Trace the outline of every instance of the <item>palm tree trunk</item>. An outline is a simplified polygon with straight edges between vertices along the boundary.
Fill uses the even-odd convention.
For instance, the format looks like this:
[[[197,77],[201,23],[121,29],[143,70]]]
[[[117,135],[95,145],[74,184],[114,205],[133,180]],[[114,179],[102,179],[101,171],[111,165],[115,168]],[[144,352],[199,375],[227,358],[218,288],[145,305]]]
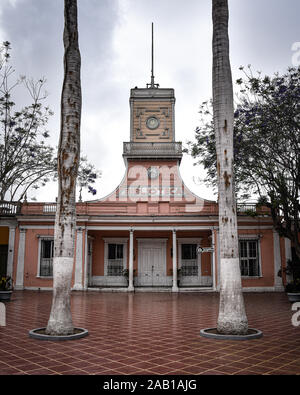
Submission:
[[[229,55],[228,21],[229,17],[228,8],[228,0],[212,0],[213,22],[213,101],[214,123],[216,142],[219,207],[220,262],[220,300],[217,332],[224,334],[247,334],[248,326],[242,291],[239,259],[237,225],[236,204],[234,192],[233,153],[233,122],[234,118],[232,76]]]
[[[65,0],[64,7],[65,26],[64,31],[64,77],[61,100],[61,128],[58,152],[58,196],[55,223],[53,269],[53,294],[52,307],[46,333],[52,335],[63,335],[70,334],[74,331],[72,320],[70,302],[71,283],[73,267],[76,221],[76,181],[80,156],[80,132],[81,110],[81,93],[80,70],[81,62],[78,41],[77,12],[77,0]]]

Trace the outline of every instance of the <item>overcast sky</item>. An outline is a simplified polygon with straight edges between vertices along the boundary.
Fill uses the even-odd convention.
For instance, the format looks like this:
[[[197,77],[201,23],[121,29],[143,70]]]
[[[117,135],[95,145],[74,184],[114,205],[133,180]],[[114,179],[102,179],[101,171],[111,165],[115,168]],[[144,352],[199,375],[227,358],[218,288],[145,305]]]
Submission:
[[[78,15],[80,48],[82,60],[82,83],[83,105],[81,135],[82,152],[103,174],[96,186],[98,198],[105,196],[117,187],[124,175],[125,168],[122,156],[123,141],[129,141],[129,101],[130,89],[136,86],[143,88],[150,82],[151,60],[151,22],[154,22],[155,38],[155,77],[161,88],[174,88],[176,99],[176,140],[184,143],[192,138],[199,121],[199,104],[212,96],[211,44],[212,38],[211,0],[78,0]],[[52,145],[57,146],[60,126],[60,101],[63,73],[63,0],[0,0],[0,41],[11,41],[12,51],[12,62],[17,75],[22,74],[38,79],[42,76],[47,78],[48,103],[55,113],[49,124]],[[300,0],[229,0],[230,14],[230,51],[232,71],[234,80],[240,77],[239,66],[251,64],[254,69],[270,75],[276,72],[283,72],[290,66],[297,53],[291,49],[294,43],[300,42]],[[216,199],[212,192],[197,179],[203,177],[202,169],[193,166],[193,160],[185,154],[181,166],[181,174],[187,186],[203,198]],[[54,201],[57,194],[56,186],[40,189],[38,193],[32,194],[40,201]],[[95,198],[85,193],[84,198],[89,200]],[[24,97],[14,99],[20,104]]]

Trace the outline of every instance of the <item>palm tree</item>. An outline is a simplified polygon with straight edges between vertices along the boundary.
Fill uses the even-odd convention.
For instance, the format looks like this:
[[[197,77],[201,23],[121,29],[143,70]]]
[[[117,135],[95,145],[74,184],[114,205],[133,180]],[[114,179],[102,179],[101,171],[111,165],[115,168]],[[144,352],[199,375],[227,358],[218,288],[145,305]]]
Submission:
[[[217,331],[222,334],[245,334],[248,330],[248,325],[242,291],[239,259],[237,225],[236,204],[234,193],[233,154],[233,122],[234,116],[232,76],[229,55],[228,21],[229,17],[228,6],[228,0],[212,0],[213,28],[213,103],[214,125],[216,140],[218,185],[219,207],[220,262],[220,301]]]
[[[70,296],[73,265],[76,219],[76,208],[75,203],[76,181],[80,156],[80,132],[81,110],[81,90],[80,73],[81,61],[78,42],[77,9],[77,0],[64,0],[64,19],[65,23],[64,30],[64,77],[61,100],[61,126],[58,153],[58,194],[55,224],[53,270],[53,294],[52,307],[46,331],[50,335],[65,335],[72,334],[74,330],[70,306]]]

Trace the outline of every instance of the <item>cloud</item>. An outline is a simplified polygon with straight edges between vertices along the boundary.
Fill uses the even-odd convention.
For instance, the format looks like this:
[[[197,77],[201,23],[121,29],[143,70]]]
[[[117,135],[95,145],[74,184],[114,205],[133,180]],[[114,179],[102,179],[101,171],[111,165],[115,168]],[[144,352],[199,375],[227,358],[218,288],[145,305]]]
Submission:
[[[83,103],[81,137],[82,148],[90,161],[104,172],[100,184],[101,196],[110,193],[124,175],[124,165],[122,157],[122,143],[129,140],[129,100],[130,89],[136,86],[143,87],[150,81],[151,61],[151,22],[154,22],[155,42],[155,77],[160,86],[175,88],[176,102],[176,139],[183,142],[192,138],[199,121],[198,110],[200,103],[211,97],[211,47],[212,33],[211,0],[78,0],[79,39],[82,62],[82,85]],[[17,73],[38,78],[44,75],[47,79],[48,103],[56,113],[49,125],[53,140],[53,146],[57,144],[60,125],[60,100],[63,72],[63,0],[0,0],[0,39],[10,41],[12,45],[12,61]],[[268,74],[286,69],[292,62],[291,44],[300,41],[298,17],[300,10],[300,0],[251,0],[230,0],[230,53],[234,79],[239,77],[238,66],[250,64]],[[192,166],[193,159],[186,157],[182,161],[181,172],[189,188],[203,196],[209,193],[206,188],[195,186],[192,180],[201,170]],[[41,194],[38,199],[49,198],[49,194]]]
[[[63,0],[19,0],[12,2],[7,0],[1,1],[0,10],[0,41],[8,40],[12,43],[11,62],[16,71],[15,76],[22,74],[35,79],[45,76],[47,80],[46,88],[49,94],[46,101],[55,113],[48,125],[51,133],[51,142],[55,147],[58,142],[60,123],[60,100],[63,77],[63,31],[64,25]],[[83,100],[82,123],[82,145],[90,159],[96,166],[101,168],[102,162],[97,159],[105,156],[106,146],[98,143],[100,134],[105,134],[105,122],[100,121],[108,118],[109,108],[113,106],[114,98],[118,96],[116,87],[112,89],[110,71],[114,56],[112,45],[115,28],[118,22],[118,0],[92,0],[84,1],[78,0],[78,9],[79,41],[82,61],[81,72]],[[23,91],[19,90],[14,98],[17,105],[27,105],[29,99]],[[44,193],[42,189],[39,194],[39,199],[44,195],[47,200],[49,199],[49,191]],[[56,196],[56,188],[54,188],[51,200]],[[84,123],[90,119],[94,120],[93,126],[90,122]],[[97,143],[97,153],[93,149]],[[89,147],[92,148],[89,154]],[[110,128],[108,124],[108,132]]]

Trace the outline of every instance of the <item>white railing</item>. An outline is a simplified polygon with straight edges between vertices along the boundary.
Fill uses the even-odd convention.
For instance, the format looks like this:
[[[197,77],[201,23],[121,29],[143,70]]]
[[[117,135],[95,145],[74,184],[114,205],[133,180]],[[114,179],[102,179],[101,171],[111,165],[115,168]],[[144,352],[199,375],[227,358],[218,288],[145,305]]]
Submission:
[[[12,202],[0,201],[0,215],[15,215],[19,213],[20,212],[21,204],[18,202]]]
[[[251,212],[256,213],[257,209],[256,203],[237,203],[237,212],[240,213],[244,213]]]
[[[107,275],[110,276],[122,276],[123,274],[123,259],[110,259],[109,261],[108,259]]]
[[[56,212],[56,203],[45,203],[43,207],[43,213],[50,213],[52,214]]]
[[[123,142],[123,155],[131,155],[135,156],[148,154],[149,155],[163,156],[168,155],[182,155],[182,142],[157,142],[153,143],[149,142]]]

